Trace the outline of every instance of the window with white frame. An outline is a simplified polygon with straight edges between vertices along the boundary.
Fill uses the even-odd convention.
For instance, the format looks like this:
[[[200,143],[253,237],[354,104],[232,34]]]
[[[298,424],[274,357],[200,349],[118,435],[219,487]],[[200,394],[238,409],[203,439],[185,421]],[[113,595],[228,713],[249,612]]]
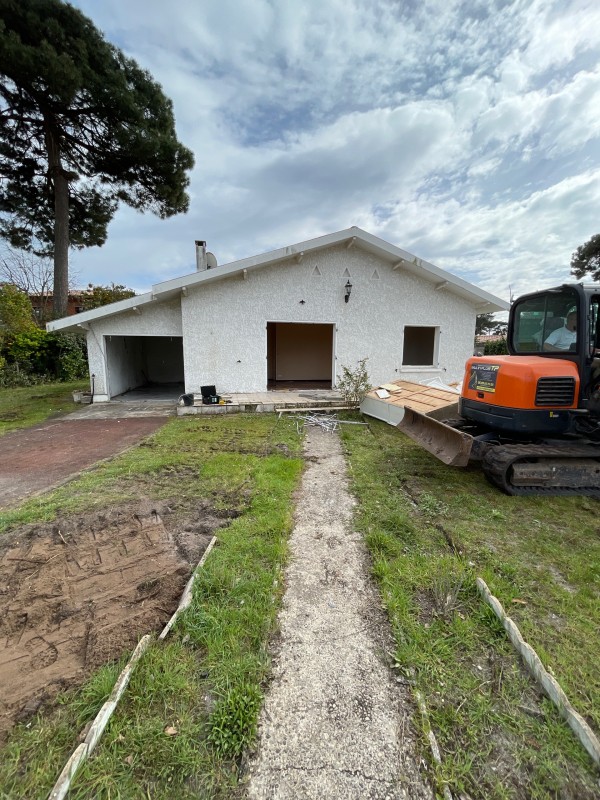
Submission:
[[[403,355],[402,366],[437,366],[438,327],[434,326],[404,326],[404,333]]]

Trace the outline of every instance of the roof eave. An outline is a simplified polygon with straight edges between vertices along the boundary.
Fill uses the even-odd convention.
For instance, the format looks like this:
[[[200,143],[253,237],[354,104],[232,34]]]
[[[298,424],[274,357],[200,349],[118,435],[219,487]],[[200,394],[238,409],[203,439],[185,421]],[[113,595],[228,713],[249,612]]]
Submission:
[[[48,331],[61,331],[83,329],[89,328],[89,324],[101,318],[109,317],[129,311],[134,311],[138,307],[153,301],[154,298],[151,292],[132,297],[90,310],[49,322],[45,325]]]
[[[306,254],[339,244],[356,245],[368,251],[389,259],[395,268],[414,274],[435,284],[437,289],[449,291],[461,297],[475,307],[477,311],[491,313],[510,309],[509,303],[428,262],[357,227],[356,226],[262,254],[253,256],[215,268],[192,273],[153,285],[151,292],[76,315],[76,319],[69,317],[48,323],[47,330],[73,330],[84,327],[98,319],[122,313],[155,300],[165,300],[176,296],[204,283],[210,283],[282,261],[294,260],[300,263]]]

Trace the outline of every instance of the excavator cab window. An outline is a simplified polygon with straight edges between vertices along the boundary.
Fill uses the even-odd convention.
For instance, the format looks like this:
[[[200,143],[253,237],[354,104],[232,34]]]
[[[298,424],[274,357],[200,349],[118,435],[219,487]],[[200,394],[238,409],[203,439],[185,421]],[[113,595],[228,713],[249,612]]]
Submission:
[[[590,305],[589,326],[589,346],[590,350],[589,355],[591,357],[600,355],[600,325],[599,321],[600,307],[600,296],[594,295],[591,299]]]
[[[575,293],[567,289],[562,289],[542,293],[517,300],[512,310],[511,343],[513,352],[524,354],[537,354],[551,352],[577,352],[577,319],[578,301]]]

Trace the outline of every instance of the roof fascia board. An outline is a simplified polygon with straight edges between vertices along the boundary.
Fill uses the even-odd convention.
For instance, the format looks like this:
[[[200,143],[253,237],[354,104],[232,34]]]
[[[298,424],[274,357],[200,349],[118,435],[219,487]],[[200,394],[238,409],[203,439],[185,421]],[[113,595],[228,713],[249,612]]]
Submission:
[[[58,330],[75,329],[85,323],[122,313],[155,300],[163,300],[201,284],[214,282],[239,274],[246,276],[249,271],[291,259],[298,261],[300,256],[312,252],[349,241],[390,260],[400,271],[405,270],[437,283],[446,282],[445,290],[453,292],[477,307],[486,304],[490,312],[510,309],[509,303],[430,263],[357,227],[353,227],[262,254],[253,256],[208,270],[192,273],[153,285],[151,292],[76,315],[76,319],[69,317],[47,323],[47,330]]]
[[[45,325],[48,331],[76,329],[92,322],[98,319],[116,315],[129,311],[153,301],[153,294],[150,292],[119,301],[84,312],[74,315],[49,322]]]
[[[308,253],[344,242],[356,235],[357,229],[351,228],[262,254],[253,256],[208,270],[193,273],[156,284],[152,288],[152,292],[156,298],[184,288],[189,289],[198,284],[213,282],[229,276],[267,266],[282,261],[304,257]]]
[[[454,287],[461,289],[473,298],[473,302],[479,304],[483,301],[492,305],[497,306],[497,310],[507,310],[511,307],[509,303],[442,269],[433,264],[364,231],[357,229],[360,233],[360,239],[370,245],[375,249],[385,253],[394,260],[395,264],[403,263],[397,267],[401,271],[405,269],[415,274],[429,273],[436,282],[444,282],[449,292]]]
[[[448,292],[456,288],[458,294],[477,306],[483,302],[496,306],[495,310],[506,310],[510,308],[509,303],[440,268],[357,227],[352,227],[347,229],[266,253],[254,256],[212,269],[190,274],[154,285],[152,290],[155,297],[163,296],[204,283],[211,282],[278,262],[298,257],[314,251],[346,242],[350,242],[388,257],[396,264],[403,262],[400,268],[425,277],[431,276],[434,282],[447,281]]]

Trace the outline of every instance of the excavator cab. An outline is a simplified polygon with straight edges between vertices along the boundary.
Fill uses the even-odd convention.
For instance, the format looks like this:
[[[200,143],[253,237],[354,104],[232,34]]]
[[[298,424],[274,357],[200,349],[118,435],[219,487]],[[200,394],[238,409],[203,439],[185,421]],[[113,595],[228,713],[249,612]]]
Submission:
[[[577,368],[578,383],[577,408],[589,408],[590,399],[597,386],[600,373],[600,329],[598,323],[600,303],[600,287],[593,285],[565,285],[519,298],[511,309],[507,342],[509,353],[513,355],[531,356],[535,355],[571,363]]]
[[[459,405],[460,419],[443,424],[408,409],[399,428],[447,464],[464,467],[470,461],[481,461],[486,477],[509,494],[588,494],[600,497],[600,286],[575,284],[561,286],[523,296],[516,300],[510,311],[507,339],[508,355],[473,357],[467,361]]]
[[[472,358],[467,362],[459,410],[461,416],[493,431],[517,438],[552,437],[579,434],[580,423],[587,424],[595,406],[592,398],[597,387],[598,314],[600,299],[599,287],[576,284],[562,286],[524,296],[515,301],[510,312],[507,339],[509,355]]]

